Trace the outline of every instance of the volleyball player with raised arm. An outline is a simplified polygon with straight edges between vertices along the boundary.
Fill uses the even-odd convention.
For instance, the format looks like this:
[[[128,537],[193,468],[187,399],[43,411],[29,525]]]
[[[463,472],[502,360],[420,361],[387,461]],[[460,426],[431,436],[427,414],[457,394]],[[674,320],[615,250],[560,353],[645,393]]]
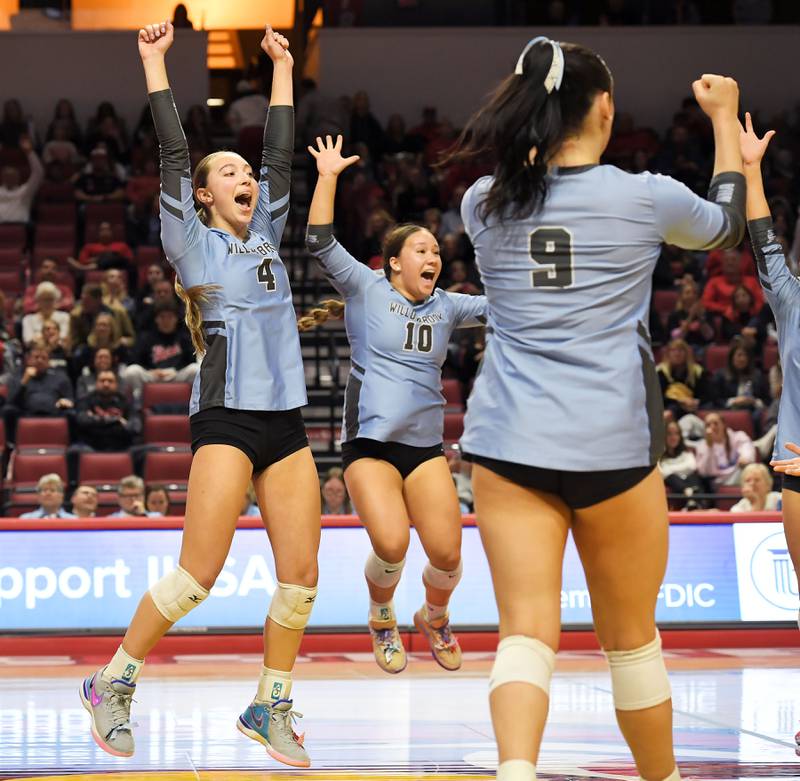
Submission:
[[[195,349],[205,356],[194,383],[190,407],[193,454],[179,566],[156,583],[142,598],[119,649],[108,664],[84,682],[80,696],[92,719],[92,733],[100,748],[116,756],[132,756],[135,747],[129,719],[131,698],[146,655],[174,623],[207,598],[228,554],[246,487],[252,479],[273,553],[278,583],[264,628],[264,665],[254,701],[236,722],[241,732],[265,745],[271,757],[290,765],[307,768],[311,761],[293,727],[291,672],[317,591],[317,554],[320,537],[320,502],[317,476],[299,408],[306,403],[304,374],[288,276],[278,252],[287,217],[293,141],[292,60],[286,39],[267,26],[261,45],[274,64],[271,102],[265,130],[261,174],[258,183],[245,159],[232,152],[215,152],[200,161],[191,179],[189,153],[168,82],[164,58],[173,40],[173,24],[165,22],[140,29],[138,39],[161,156],[161,215],[164,252],[177,273]]]
[[[548,709],[550,684],[560,632],[561,577],[564,548],[571,528],[586,573],[596,633],[609,661],[616,717],[643,780],[680,779],[673,752],[671,694],[655,622],[656,600],[667,562],[668,520],[663,482],[655,465],[664,448],[661,398],[647,326],[652,274],[663,241],[696,250],[737,246],[744,234],[744,186],[738,136],[738,87],[732,79],[707,74],[693,84],[696,99],[713,123],[716,149],[714,174],[706,201],[667,176],[629,174],[599,162],[610,137],[614,112],[612,76],[600,56],[581,46],[536,38],[525,47],[514,71],[467,124],[452,158],[461,160],[490,152],[497,162],[494,174],[474,182],[462,201],[462,217],[475,249],[489,304],[490,338],[468,407],[461,449],[474,461],[473,486],[477,519],[492,574],[499,615],[500,642],[490,679],[490,705],[499,751],[498,781],[531,781],[535,768]]]
[[[341,157],[342,138],[327,138],[308,149],[315,158],[319,175],[310,208],[307,241],[308,251],[319,261],[330,283],[345,298],[345,323],[351,347],[351,368],[345,395],[342,453],[345,484],[369,536],[373,547],[364,569],[370,596],[369,625],[376,662],[386,672],[399,673],[407,666],[392,599],[403,570],[412,521],[428,559],[422,575],[426,602],[414,616],[414,624],[428,639],[434,659],[447,670],[461,667],[461,650],[449,626],[448,601],[461,576],[461,517],[457,496],[442,446],[444,399],[441,392],[441,371],[453,329],[485,323],[486,297],[450,293],[434,288],[442,268],[437,239],[425,228],[409,224],[396,227],[387,236],[384,248],[384,274],[374,272],[350,255],[333,237],[334,202],[338,175],[358,157]],[[317,324],[328,314],[322,309],[299,321],[301,328]]]
[[[757,262],[758,275],[767,301],[775,317],[778,329],[779,347],[783,379],[776,440],[771,464],[776,471],[783,473],[782,496],[782,510],[784,530],[788,548],[796,574],[800,574],[800,459],[793,455],[800,453],[800,448],[795,442],[800,441],[800,297],[800,280],[793,276],[786,264],[786,258],[774,230],[769,206],[764,191],[761,170],[761,162],[774,131],[768,131],[760,140],[754,130],[749,112],[740,134],[741,149],[747,186],[747,217],[752,246]],[[800,732],[794,737],[800,745]]]

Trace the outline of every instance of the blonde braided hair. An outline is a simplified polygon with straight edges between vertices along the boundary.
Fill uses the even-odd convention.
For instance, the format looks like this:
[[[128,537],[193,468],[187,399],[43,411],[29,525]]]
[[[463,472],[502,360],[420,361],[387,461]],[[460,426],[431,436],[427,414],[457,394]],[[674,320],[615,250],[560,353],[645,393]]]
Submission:
[[[302,332],[318,327],[325,323],[329,318],[339,319],[343,318],[345,305],[343,301],[333,299],[329,299],[320,302],[318,306],[313,308],[306,314],[300,317],[297,322],[298,330]]]

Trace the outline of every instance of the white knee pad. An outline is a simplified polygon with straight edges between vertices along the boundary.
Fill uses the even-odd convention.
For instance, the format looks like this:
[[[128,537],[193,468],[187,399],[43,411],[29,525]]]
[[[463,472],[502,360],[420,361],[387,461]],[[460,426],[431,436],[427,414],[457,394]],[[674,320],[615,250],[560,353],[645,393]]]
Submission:
[[[171,571],[151,587],[149,592],[154,603],[158,610],[167,620],[175,622],[187,614],[207,598],[209,591],[201,586],[189,572],[179,566],[175,570]]]
[[[661,637],[657,632],[655,639],[646,645],[636,649],[624,651],[604,651],[610,666],[614,704],[616,709],[626,711],[642,710],[657,705],[671,698],[671,690],[661,649]]]
[[[503,684],[515,682],[526,683],[539,688],[549,695],[550,682],[555,664],[555,652],[540,640],[522,635],[513,635],[505,638],[499,643],[494,664],[490,675],[489,688],[490,692]]]
[[[272,621],[286,628],[294,630],[300,630],[305,628],[308,622],[318,590],[316,586],[312,587],[307,587],[290,584],[278,583],[271,602],[268,615]]]
[[[387,588],[395,586],[400,580],[405,563],[405,557],[399,563],[392,563],[386,562],[377,556],[374,551],[370,551],[364,570],[365,577],[372,583],[381,588]]]
[[[457,566],[453,571],[447,571],[436,568],[429,561],[426,565],[423,571],[423,581],[432,587],[440,590],[451,591],[456,588],[461,578],[463,569],[463,564],[460,560]]]

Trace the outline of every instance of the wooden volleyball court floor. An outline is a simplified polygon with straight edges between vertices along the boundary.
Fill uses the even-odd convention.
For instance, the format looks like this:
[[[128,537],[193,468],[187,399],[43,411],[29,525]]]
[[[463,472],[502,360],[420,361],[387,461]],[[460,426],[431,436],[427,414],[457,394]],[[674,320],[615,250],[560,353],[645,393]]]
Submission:
[[[393,677],[378,671],[368,654],[312,654],[301,658],[294,687],[295,707],[304,714],[297,731],[304,731],[314,768],[296,771],[273,762],[261,746],[243,737],[234,726],[239,713],[250,701],[261,662],[257,655],[232,654],[164,657],[148,662],[138,688],[133,712],[137,750],[131,759],[112,758],[95,747],[78,694],[79,682],[104,661],[98,658],[59,656],[58,640],[54,638],[50,657],[0,657],[0,779],[123,781],[267,781],[274,779],[353,781],[364,779],[457,779],[463,781],[494,778],[496,756],[487,703],[487,677],[492,654],[468,653],[462,671],[448,675],[425,656],[413,653],[406,673]],[[800,727],[800,649],[778,648],[769,650],[737,649],[666,652],[674,692],[676,752],[684,779],[751,779],[800,778],[800,759],[795,752],[794,734]],[[599,652],[573,651],[560,654],[552,686],[550,718],[538,767],[541,780],[606,779],[626,781],[637,776],[615,723],[608,675]]]

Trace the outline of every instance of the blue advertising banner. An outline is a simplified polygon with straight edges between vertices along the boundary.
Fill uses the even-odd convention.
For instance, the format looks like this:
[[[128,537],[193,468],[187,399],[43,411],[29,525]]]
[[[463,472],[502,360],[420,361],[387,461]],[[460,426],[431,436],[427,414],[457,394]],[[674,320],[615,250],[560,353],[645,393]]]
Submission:
[[[0,631],[18,630],[125,629],[142,593],[177,563],[181,530],[110,530],[30,531],[0,531]],[[668,570],[658,599],[657,618],[661,624],[740,621],[739,594],[733,532],[731,525],[680,526],[670,528],[671,549]],[[263,529],[238,529],[224,568],[209,598],[181,622],[181,629],[261,626],[275,587],[274,565]],[[362,574],[370,544],[362,528],[324,528],[321,536],[319,594],[310,623],[312,627],[343,628],[365,625],[368,597]],[[464,577],[451,602],[451,615],[455,624],[494,628],[497,617],[489,571],[476,527],[464,527],[463,541]],[[591,604],[577,552],[571,539],[566,550],[561,601],[563,623],[575,625],[591,624]],[[401,623],[411,623],[413,612],[420,606],[424,595],[420,577],[426,559],[417,537],[413,534],[405,572],[394,601]],[[634,582],[638,563],[630,561]]]

